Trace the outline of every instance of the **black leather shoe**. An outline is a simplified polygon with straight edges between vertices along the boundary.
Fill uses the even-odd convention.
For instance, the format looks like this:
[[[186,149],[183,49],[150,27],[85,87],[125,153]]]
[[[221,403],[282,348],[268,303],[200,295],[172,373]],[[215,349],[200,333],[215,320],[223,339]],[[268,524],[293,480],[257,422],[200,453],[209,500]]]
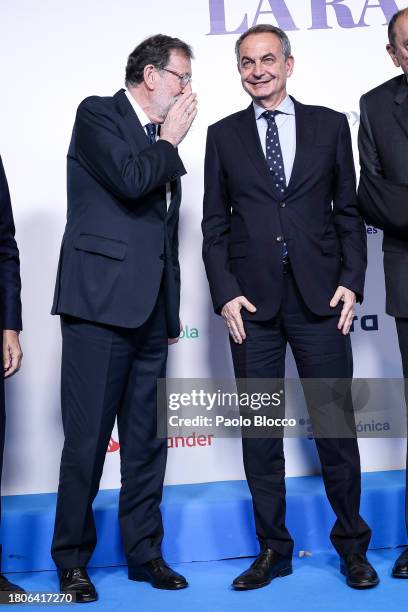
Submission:
[[[60,580],[60,592],[72,594],[76,603],[86,603],[96,601],[98,597],[96,590],[87,573],[86,569],[83,566],[71,569],[59,570]]]
[[[346,584],[352,588],[359,589],[365,589],[372,588],[378,585],[379,579],[375,570],[364,555],[360,553],[352,553],[340,559],[340,570],[342,574],[346,576]]]
[[[150,582],[152,586],[159,589],[174,590],[182,589],[188,587],[188,582],[183,576],[171,569],[161,556],[138,566],[133,566],[128,568],[128,576],[130,580]]]
[[[24,589],[15,584],[10,582],[3,574],[0,574],[0,592],[13,593],[17,593],[21,594],[25,593]]]
[[[408,578],[408,548],[403,551],[395,562],[392,571],[392,576],[396,578]]]
[[[276,552],[269,548],[265,548],[260,553],[250,567],[236,578],[233,582],[232,587],[237,590],[249,590],[263,587],[269,584],[274,578],[286,576],[292,574],[292,562],[291,558],[284,557]]]

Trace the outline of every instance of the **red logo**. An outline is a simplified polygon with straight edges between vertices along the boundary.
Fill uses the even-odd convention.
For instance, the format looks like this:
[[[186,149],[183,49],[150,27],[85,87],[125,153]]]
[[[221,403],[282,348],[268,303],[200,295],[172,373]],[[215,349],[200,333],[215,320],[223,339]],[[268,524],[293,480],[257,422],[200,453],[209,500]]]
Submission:
[[[119,442],[118,442],[112,437],[111,437],[108,445],[107,452],[110,453],[115,452],[119,450],[120,446]]]

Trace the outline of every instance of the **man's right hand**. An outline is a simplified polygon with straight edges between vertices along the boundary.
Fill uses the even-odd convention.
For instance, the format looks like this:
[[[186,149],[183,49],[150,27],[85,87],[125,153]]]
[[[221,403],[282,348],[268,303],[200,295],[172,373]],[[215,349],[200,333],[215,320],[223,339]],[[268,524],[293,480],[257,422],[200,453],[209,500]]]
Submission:
[[[243,322],[240,312],[243,307],[251,313],[255,313],[257,308],[243,296],[238,296],[224,305],[221,311],[221,315],[226,323],[229,332],[235,343],[241,344],[246,338]]]
[[[165,120],[161,127],[160,134],[160,138],[169,142],[175,147],[177,147],[186,135],[197,113],[197,102],[195,93],[190,93],[188,94],[180,95],[174,104],[169,110]]]

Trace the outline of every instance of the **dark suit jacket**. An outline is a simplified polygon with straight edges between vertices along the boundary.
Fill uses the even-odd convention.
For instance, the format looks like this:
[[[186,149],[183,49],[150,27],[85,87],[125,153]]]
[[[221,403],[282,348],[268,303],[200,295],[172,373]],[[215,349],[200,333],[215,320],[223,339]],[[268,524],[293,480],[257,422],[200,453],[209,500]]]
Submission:
[[[179,304],[180,282],[178,255],[178,222],[181,190],[179,177],[186,172],[176,149],[168,141],[160,140],[150,146],[146,134],[124,92],[120,90],[112,97],[90,97],[84,100],[78,108],[68,155],[68,176],[67,180],[68,200],[67,223],[62,242],[52,313],[73,315],[91,321],[136,329],[147,320],[155,304],[162,281],[165,293],[168,330],[170,336],[179,336]],[[168,212],[166,206],[165,186],[168,181],[172,186],[172,200]]]
[[[361,116],[360,120],[359,141],[361,176],[358,193],[360,209],[368,222],[375,224],[384,230],[383,246],[386,289],[386,312],[393,316],[408,317],[408,155],[408,85],[403,74],[384,83],[362,96],[360,103]]]
[[[10,329],[18,331],[22,329],[20,293],[21,289],[19,255],[18,248],[14,237],[15,231],[9,191],[4,169],[0,157],[0,319],[1,329]]]
[[[329,303],[338,285],[342,285],[356,292],[358,300],[362,300],[366,262],[366,238],[364,225],[356,207],[355,176],[349,127],[345,115],[322,107],[306,106],[294,101],[296,118],[296,155],[290,182],[283,198],[277,193],[261,147],[252,104],[245,110],[234,114],[211,126],[208,131],[205,170],[204,214],[202,227],[204,236],[203,255],[215,310],[219,312],[225,303],[242,294],[258,308],[256,314],[250,315],[243,310],[243,316],[266,321],[276,314],[280,306],[282,286],[282,236],[287,244],[293,273],[306,304],[315,314],[324,316],[338,313],[341,306],[331,310]]]

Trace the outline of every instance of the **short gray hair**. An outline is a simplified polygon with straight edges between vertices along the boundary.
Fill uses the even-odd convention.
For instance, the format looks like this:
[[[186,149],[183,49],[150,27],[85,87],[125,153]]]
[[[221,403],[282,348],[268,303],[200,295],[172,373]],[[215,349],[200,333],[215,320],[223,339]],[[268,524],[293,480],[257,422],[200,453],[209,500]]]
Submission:
[[[235,51],[238,64],[240,60],[240,48],[241,44],[245,38],[252,34],[269,33],[276,35],[280,39],[285,60],[287,60],[291,54],[291,45],[288,37],[286,33],[281,29],[277,27],[270,24],[259,24],[252,27],[247,30],[240,36],[236,42],[235,47]]]

